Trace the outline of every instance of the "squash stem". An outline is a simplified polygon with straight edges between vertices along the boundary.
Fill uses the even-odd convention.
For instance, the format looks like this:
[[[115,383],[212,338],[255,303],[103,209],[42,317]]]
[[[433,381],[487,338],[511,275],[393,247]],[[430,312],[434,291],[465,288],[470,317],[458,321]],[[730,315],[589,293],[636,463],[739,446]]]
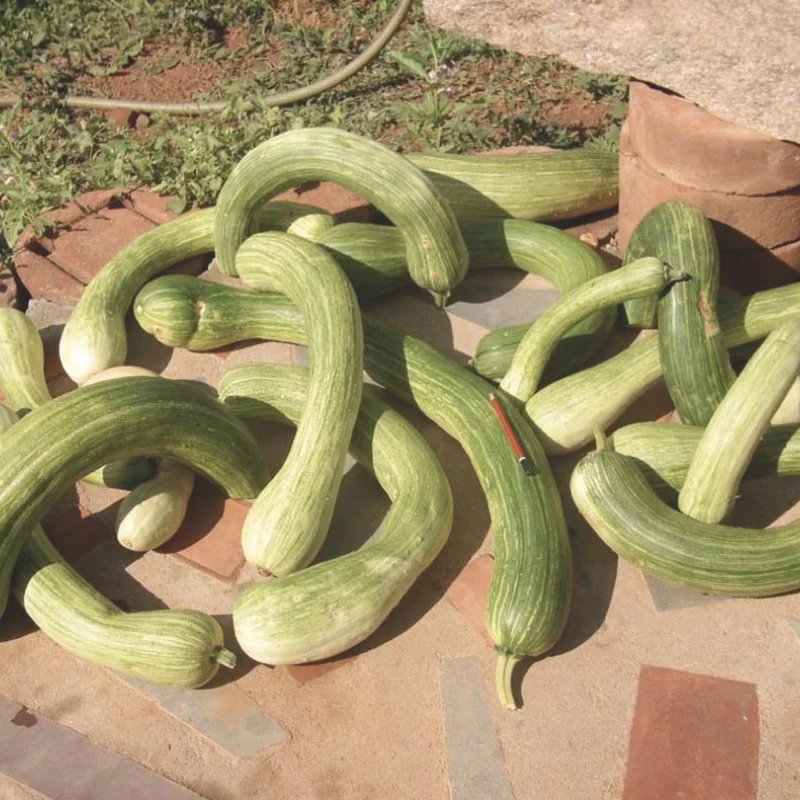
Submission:
[[[450,293],[442,293],[434,292],[433,294],[435,306],[438,309],[443,309],[446,303]]]
[[[606,435],[602,429],[596,429],[594,433],[596,446],[596,451],[609,450],[614,450]]]
[[[514,698],[512,686],[512,676],[514,668],[521,658],[508,653],[499,653],[496,668],[496,690],[501,703],[505,708],[513,710],[518,708],[517,704]]]
[[[232,669],[236,666],[237,658],[233,652],[219,645],[214,651],[212,655],[212,661],[226,668]]]
[[[678,267],[672,265],[667,262],[663,262],[664,266],[664,276],[668,284],[689,280],[691,275]]]

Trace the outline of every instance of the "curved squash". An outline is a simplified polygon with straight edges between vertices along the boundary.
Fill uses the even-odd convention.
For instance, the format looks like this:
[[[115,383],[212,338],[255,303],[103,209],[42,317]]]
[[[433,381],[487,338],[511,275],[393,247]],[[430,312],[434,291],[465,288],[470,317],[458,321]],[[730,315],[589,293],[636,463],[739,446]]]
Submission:
[[[269,139],[246,154],[231,172],[219,195],[215,223],[215,249],[220,267],[226,274],[236,275],[235,256],[240,245],[255,229],[256,208],[272,196],[303,181],[314,180],[333,181],[361,194],[387,216],[403,233],[409,272],[416,284],[432,292],[440,306],[467,272],[468,254],[454,216],[430,180],[415,166],[384,146],[354,134],[330,128],[309,128],[284,133]]]
[[[257,290],[278,290],[297,303],[308,323],[308,341],[311,357],[308,403],[290,452],[280,470],[260,494],[247,514],[242,532],[242,544],[247,561],[281,577],[309,564],[320,549],[327,533],[343,473],[345,459],[361,396],[363,365],[363,337],[358,302],[346,277],[331,256],[319,247],[289,234],[267,233],[253,235],[237,250],[236,269],[246,285]],[[204,304],[200,315],[215,313]]]
[[[11,574],[26,536],[68,486],[86,473],[116,456],[166,456],[186,464],[218,484],[232,497],[253,497],[260,491],[267,478],[267,468],[261,449],[246,427],[199,388],[160,378],[139,377],[114,380],[75,390],[35,409],[3,435],[0,449],[0,616],[5,609]]]
[[[644,422],[625,426],[616,430],[610,438],[615,452],[634,458],[650,486],[664,499],[670,502],[677,500],[677,493],[683,486],[693,457],[705,429],[697,426]],[[748,480],[772,476],[788,476],[800,474],[800,427],[796,424],[770,426],[758,445],[742,479]]]
[[[358,550],[310,567],[288,577],[269,580],[246,589],[236,600],[233,617],[236,637],[245,652],[257,661],[270,664],[300,663],[332,657],[360,643],[376,630],[446,543],[452,526],[453,502],[448,479],[429,445],[407,420],[365,387],[350,449],[354,456],[374,473],[393,503],[378,532]],[[243,365],[229,370],[220,381],[219,392],[224,404],[243,419],[270,419],[297,424],[307,403],[310,376],[305,368],[261,365]]]
[[[189,688],[201,686],[214,677],[220,665],[231,667],[235,666],[235,655],[224,647],[222,631],[215,619],[199,612],[175,610],[125,614],[83,580],[64,560],[50,542],[41,527],[37,524],[22,549],[13,574],[12,588],[16,598],[36,624],[51,638],[72,653],[113,670],[164,685]],[[0,435],[18,421],[17,415],[0,403]]]
[[[649,214],[659,218],[658,233],[652,241],[652,254],[687,273],[692,279],[673,284],[658,301],[659,352],[666,385],[682,421],[702,426],[707,424],[735,378],[717,315],[717,299],[719,279],[719,256],[717,244],[710,223],[697,207],[677,200],[656,207]]]
[[[718,523],[732,511],[741,478],[774,414],[800,371],[800,317],[787,321],[770,333],[724,397],[708,423],[694,456],[679,496],[679,508],[683,513],[703,522]]]
[[[751,597],[772,595],[797,590],[800,586],[800,522],[766,531],[703,523],[686,516],[664,504],[647,484],[634,459],[605,449],[584,456],[573,472],[570,485],[573,498],[580,512],[604,542],[621,557],[640,566],[649,573],[665,581],[709,593]]]
[[[44,347],[39,333],[33,322],[22,312],[12,309],[0,309],[0,387],[6,396],[7,402],[16,413],[23,416],[33,409],[50,402],[52,398],[46,382],[44,370]],[[82,477],[83,482],[108,488],[129,489],[152,477],[154,471],[151,462],[145,458],[132,458],[112,462]]]
[[[538,318],[529,329],[516,351],[510,367],[500,384],[500,388],[520,402],[526,403],[537,390],[547,362],[561,337],[576,324],[600,308],[614,307],[624,299],[661,290],[670,283],[685,277],[682,273],[656,259],[646,258],[631,263],[626,266],[596,278],[570,291]]]

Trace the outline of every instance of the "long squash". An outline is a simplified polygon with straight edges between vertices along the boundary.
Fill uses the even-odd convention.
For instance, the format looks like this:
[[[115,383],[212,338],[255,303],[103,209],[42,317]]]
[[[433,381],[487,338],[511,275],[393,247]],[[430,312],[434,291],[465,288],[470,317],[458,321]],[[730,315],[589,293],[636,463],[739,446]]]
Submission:
[[[660,230],[662,219],[660,212],[646,214],[635,227],[631,235],[623,259],[623,266],[642,257],[653,256],[657,257],[658,243],[661,238]],[[657,319],[658,297],[657,292],[648,295],[630,299],[623,303],[622,315],[627,326],[637,328],[655,328]]]
[[[615,452],[635,458],[648,483],[662,498],[673,504],[677,499],[677,493],[683,486],[693,457],[705,429],[696,426],[650,422],[632,424],[617,429],[610,438]],[[796,424],[770,426],[758,445],[743,476],[743,481],[767,477],[800,475],[800,427]]]
[[[17,414],[24,415],[33,409],[50,402],[52,398],[45,379],[43,342],[35,325],[26,315],[16,309],[0,309],[0,386],[6,397],[6,401]],[[84,482],[109,488],[130,489],[153,476],[153,466],[147,458],[132,458],[112,462],[82,477]]]
[[[800,371],[800,314],[796,319],[787,321],[771,332],[736,380],[717,408],[707,426],[696,451],[679,497],[679,507],[682,512],[702,522],[715,523],[721,521],[732,511],[741,478],[772,417]]]
[[[439,305],[443,305],[452,290],[467,273],[468,254],[455,218],[441,195],[422,171],[383,145],[345,131],[328,128],[307,128],[278,135],[259,145],[245,155],[232,171],[218,198],[218,213],[215,220],[215,250],[220,267],[226,274],[236,275],[235,256],[240,245],[255,230],[257,206],[282,191],[307,180],[330,180],[358,192],[385,214],[403,233],[409,272],[415,283],[433,293]]]
[[[245,426],[199,388],[166,379],[139,377],[115,380],[75,390],[33,410],[3,435],[0,451],[0,616],[5,609],[12,570],[28,534],[67,487],[83,475],[112,458],[135,456],[163,456],[178,460],[211,479],[233,497],[253,497],[260,491],[269,475],[262,451]]]
[[[616,305],[628,298],[660,291],[669,284],[687,277],[678,270],[654,258],[645,258],[631,263],[606,275],[601,276],[577,287],[566,294],[531,326],[517,349],[510,367],[500,384],[500,388],[520,402],[525,404],[537,390],[546,365],[556,345],[570,328],[598,309]]]
[[[212,617],[196,611],[171,610],[125,614],[95,590],[62,558],[40,526],[36,525],[22,549],[13,573],[12,590],[17,600],[43,632],[66,649],[80,657],[123,673],[164,685],[188,688],[200,687],[214,677],[220,665],[232,668],[236,661],[235,655],[224,647],[222,629]],[[18,420],[17,414],[0,404],[0,436]]]
[[[571,452],[591,442],[596,429],[605,430],[622,412],[662,376],[658,344],[659,333],[654,332],[614,357],[545,387],[526,403],[526,413],[546,451],[553,455]],[[726,297],[720,308],[720,318],[726,347],[730,348],[761,339],[783,322],[796,316],[800,303],[800,283],[757,293],[748,298]]]
[[[235,634],[244,651],[255,660],[270,664],[300,663],[332,657],[359,643],[377,629],[423,571],[429,566],[447,541],[452,526],[453,500],[447,477],[427,442],[402,415],[390,407],[366,386],[349,448],[355,457],[377,477],[393,504],[376,534],[358,550],[315,565],[287,577],[262,582],[245,590],[236,600],[233,616]],[[220,381],[219,390],[223,403],[242,419],[268,419],[298,424],[307,404],[310,377],[306,368],[263,365],[243,365],[229,370]]]
[[[519,155],[459,155],[428,152],[408,154],[407,159],[425,171],[446,199],[459,220],[480,220],[493,217],[512,217],[524,220],[555,220],[566,219],[614,207],[617,203],[619,183],[618,155],[607,152],[574,149],[561,151]]]
[[[287,233],[264,233],[251,236],[236,253],[236,270],[246,285],[259,291],[281,291],[297,304],[307,322],[311,360],[308,403],[290,451],[282,467],[256,499],[246,517],[241,535],[246,560],[278,576],[286,575],[308,565],[317,554],[327,534],[360,401],[363,369],[363,337],[359,307],[351,285],[333,258],[321,248]],[[205,306],[200,314],[212,313]]]
[[[65,325],[59,345],[60,359],[66,373],[76,384],[82,385],[92,376],[109,368],[124,365],[127,353],[126,315],[136,294],[145,283],[159,273],[184,260],[214,251],[215,208],[210,208],[183,215],[143,234],[117,253],[89,283]],[[286,230],[307,214],[316,216],[323,212],[315,207],[275,201],[258,208],[257,220],[260,229]]]
[[[510,678],[514,665],[525,657],[547,653],[561,636],[569,610],[572,572],[570,547],[560,497],[548,462],[528,424],[514,408],[506,409],[534,466],[533,475],[525,475],[490,404],[491,386],[424,342],[363,313],[365,366],[369,374],[393,393],[416,406],[462,445],[473,465],[487,497],[494,532],[495,562],[487,609],[487,628],[498,652],[497,691],[505,706],[514,707]],[[159,279],[140,293],[134,306],[140,326],[167,344],[192,347],[197,339],[209,347],[217,330],[220,341],[230,341],[238,332],[238,339],[265,338],[305,344],[306,332],[303,317],[287,299],[278,295],[256,295],[222,286],[204,294],[204,281],[177,276]],[[192,305],[201,297],[207,312],[198,318]],[[155,313],[151,313],[148,297],[157,298]],[[189,328],[203,329],[195,335]]]
[[[697,207],[681,201],[670,201],[654,208],[649,214],[658,215],[660,236],[653,246],[653,254],[686,272],[692,279],[673,284],[658,301],[659,352],[666,385],[681,419],[688,424],[706,425],[735,378],[717,315],[717,299],[719,283],[719,253],[715,237],[709,221]]]
[[[573,471],[570,485],[573,498],[580,512],[604,542],[621,557],[636,564],[662,580],[710,593],[740,596],[765,596],[797,590],[800,586],[800,522],[765,531],[699,522],[670,508],[650,488],[633,458],[605,449],[601,449],[584,457]]]
[[[22,548],[13,576],[13,589],[15,596],[31,618],[47,636],[75,655],[118,672],[159,684],[183,688],[198,688],[213,678],[221,665],[230,668],[235,666],[236,656],[224,646],[223,633],[219,623],[210,615],[190,610],[161,610],[127,613],[123,612],[86,582],[60,555],[37,524]]]

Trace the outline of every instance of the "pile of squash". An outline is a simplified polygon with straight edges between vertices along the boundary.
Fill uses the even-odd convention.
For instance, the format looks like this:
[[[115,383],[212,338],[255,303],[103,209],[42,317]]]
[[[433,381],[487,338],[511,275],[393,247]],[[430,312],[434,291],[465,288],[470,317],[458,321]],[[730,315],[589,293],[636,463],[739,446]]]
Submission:
[[[614,207],[618,188],[617,156],[580,150],[521,156],[398,155],[380,145],[337,129],[308,129],[275,136],[246,155],[225,182],[216,207],[184,215],[141,236],[117,254],[89,285],[65,326],[58,351],[65,370],[80,388],[52,400],[44,379],[42,344],[35,326],[19,311],[0,310],[0,432],[0,613],[12,592],[41,629],[70,652],[123,673],[172,686],[197,687],[236,661],[213,617],[189,609],[123,613],[63,561],[38,523],[60,494],[78,479],[131,490],[119,509],[116,532],[121,545],[142,552],[164,544],[180,527],[199,473],[233,497],[253,499],[241,533],[245,558],[272,576],[240,593],[232,612],[236,639],[246,654],[266,664],[300,663],[333,657],[364,640],[379,626],[452,535],[453,501],[446,475],[427,443],[405,417],[363,382],[363,373],[427,416],[463,446],[480,480],[492,518],[495,560],[485,623],[498,652],[497,689],[502,704],[514,708],[510,674],[521,659],[546,653],[559,640],[569,613],[573,564],[561,498],[547,457],[598,444],[574,469],[570,491],[581,513],[612,550],[666,580],[707,591],[751,597],[800,589],[800,523],[765,532],[722,526],[744,478],[800,472],[800,283],[744,297],[719,291],[719,256],[712,228],[698,208],[676,201],[657,206],[636,228],[622,267],[608,272],[598,252],[548,223]],[[470,268],[513,267],[540,274],[562,291],[560,300],[532,324],[494,330],[481,343],[469,370],[423,341],[362,311],[359,304],[416,283],[441,307]],[[309,368],[250,363],[227,370],[214,398],[196,386],[127,366],[126,316],[131,309],[139,326],[168,346],[202,351],[256,338],[308,345]],[[348,451],[373,473],[393,503],[381,527],[359,550],[314,564],[328,530]],[[340,223],[320,209],[272,200],[282,190],[309,180],[334,180],[366,197],[392,224]],[[617,417],[663,375],[682,424],[642,423],[605,434]],[[291,450],[274,477],[247,424],[264,418],[298,427]],[[155,277],[186,258],[213,251],[224,274],[240,278],[241,289],[181,275]],[[659,328],[613,358],[585,367],[621,317],[625,325]],[[527,470],[509,439],[509,427],[522,450]],[[730,358],[748,361],[737,378]]]

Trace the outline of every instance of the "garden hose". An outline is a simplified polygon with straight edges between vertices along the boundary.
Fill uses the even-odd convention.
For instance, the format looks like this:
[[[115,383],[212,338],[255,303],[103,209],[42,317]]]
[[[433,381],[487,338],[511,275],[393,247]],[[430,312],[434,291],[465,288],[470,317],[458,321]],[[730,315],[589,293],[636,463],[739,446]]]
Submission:
[[[408,13],[413,0],[400,0],[398,7],[387,23],[368,47],[358,56],[340,69],[328,76],[303,87],[266,96],[261,102],[266,106],[280,106],[302,101],[328,90],[343,82],[364,67],[378,55],[394,35]],[[149,113],[167,113],[187,115],[196,115],[223,111],[228,106],[230,101],[218,101],[194,103],[173,103],[118,99],[68,96],[64,102],[68,108],[102,110],[119,109]],[[20,96],[0,96],[0,108],[10,107],[19,102]],[[245,103],[245,110],[251,109],[253,104],[249,101]]]

